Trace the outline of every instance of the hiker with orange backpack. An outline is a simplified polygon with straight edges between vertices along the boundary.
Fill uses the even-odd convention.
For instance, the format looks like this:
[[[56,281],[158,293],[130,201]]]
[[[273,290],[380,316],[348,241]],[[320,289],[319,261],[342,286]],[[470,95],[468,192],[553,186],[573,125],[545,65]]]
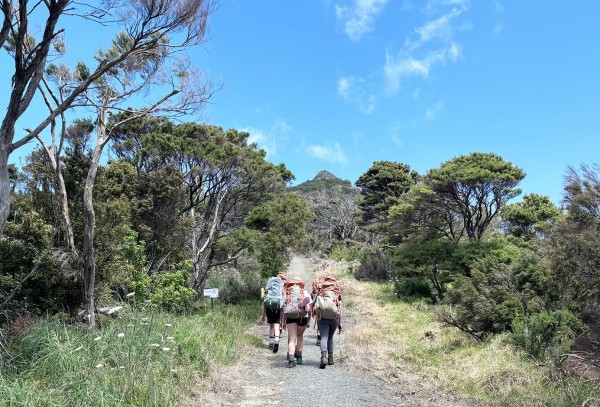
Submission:
[[[319,367],[324,370],[327,365],[334,365],[334,337],[336,329],[342,330],[341,321],[341,292],[339,284],[333,276],[328,275],[313,279],[314,308],[314,312],[321,339],[320,345],[321,349],[321,355]]]
[[[304,283],[297,275],[295,277],[284,282],[283,306],[284,326],[288,333],[288,344],[287,355],[288,367],[292,368],[299,364],[303,364],[302,353],[304,345],[304,340],[303,336],[311,316],[310,309],[311,298],[309,293],[304,287]]]

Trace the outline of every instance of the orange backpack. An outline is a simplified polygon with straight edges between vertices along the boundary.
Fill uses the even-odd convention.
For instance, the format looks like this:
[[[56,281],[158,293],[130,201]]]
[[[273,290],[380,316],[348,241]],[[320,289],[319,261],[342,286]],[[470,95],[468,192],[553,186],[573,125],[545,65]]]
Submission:
[[[340,313],[340,297],[341,291],[340,286],[335,277],[329,275],[313,278],[312,287],[312,291],[314,298],[314,307],[316,319],[335,319],[339,317]]]
[[[283,298],[283,312],[286,318],[297,319],[305,317],[307,313],[303,308],[299,307],[299,303],[304,299],[304,289],[305,285],[303,281],[300,280],[284,279]]]

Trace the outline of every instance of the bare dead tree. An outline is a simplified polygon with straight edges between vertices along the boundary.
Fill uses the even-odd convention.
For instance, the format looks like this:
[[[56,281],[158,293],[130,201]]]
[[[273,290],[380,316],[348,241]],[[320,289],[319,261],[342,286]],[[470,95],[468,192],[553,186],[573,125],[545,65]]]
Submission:
[[[0,239],[3,233],[10,206],[10,182],[8,178],[8,158],[12,152],[39,136],[41,132],[67,110],[79,105],[82,95],[101,81],[109,71],[122,68],[150,58],[165,58],[191,46],[199,44],[205,40],[208,17],[214,8],[210,0],[115,0],[107,3],[107,8],[103,10],[67,0],[51,0],[37,3],[32,7],[47,7],[46,23],[42,37],[38,40],[28,32],[28,20],[31,14],[27,1],[23,0],[14,5],[9,0],[2,0],[3,24],[0,30],[0,46],[10,42],[8,55],[14,60],[14,72],[11,83],[12,87],[6,113],[0,127]],[[51,47],[60,37],[62,30],[56,30],[57,21],[65,14],[78,15],[93,21],[101,21],[117,25],[124,29],[113,42],[113,47],[97,59],[98,65],[92,70],[82,66],[75,70],[77,76],[65,81],[59,104],[32,129],[27,130],[20,139],[14,141],[16,122],[27,109],[40,85]],[[187,99],[188,108],[200,102],[194,97]],[[179,70],[178,74],[182,80],[187,72]],[[57,51],[64,52],[64,47],[57,46]]]

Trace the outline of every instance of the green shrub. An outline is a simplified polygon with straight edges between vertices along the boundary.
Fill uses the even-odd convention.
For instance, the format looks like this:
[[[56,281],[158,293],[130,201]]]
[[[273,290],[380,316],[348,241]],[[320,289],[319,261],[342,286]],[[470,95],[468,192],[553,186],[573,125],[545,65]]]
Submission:
[[[195,292],[189,285],[189,262],[183,262],[176,265],[174,269],[168,272],[153,275],[153,288],[151,298],[152,303],[160,307],[165,310],[173,312],[182,312],[190,310],[193,306],[194,302]]]
[[[208,288],[219,288],[219,301],[223,303],[232,304],[236,304],[246,300],[250,300],[258,298],[260,294],[260,289],[264,284],[264,280],[261,276],[259,270],[248,269],[238,270],[232,268],[224,267],[212,271],[209,276],[205,285]]]
[[[362,244],[355,242],[347,240],[340,242],[334,242],[331,248],[331,252],[329,256],[332,260],[339,261],[344,260],[348,261],[359,260],[361,256],[363,248]]]
[[[383,281],[387,281],[390,279],[392,266],[389,256],[384,251],[378,250],[374,250],[370,251],[362,251],[360,258],[360,265],[354,272],[354,277],[360,280]]]
[[[546,310],[525,318],[520,318],[515,321],[513,325],[512,342],[535,358],[551,357],[554,355],[563,355],[569,351],[575,338],[585,330],[584,324],[568,310]]]
[[[397,298],[398,297],[406,300],[419,298],[430,299],[433,301],[434,297],[433,290],[430,283],[425,276],[414,276],[410,277],[401,277],[394,282],[394,287]]]

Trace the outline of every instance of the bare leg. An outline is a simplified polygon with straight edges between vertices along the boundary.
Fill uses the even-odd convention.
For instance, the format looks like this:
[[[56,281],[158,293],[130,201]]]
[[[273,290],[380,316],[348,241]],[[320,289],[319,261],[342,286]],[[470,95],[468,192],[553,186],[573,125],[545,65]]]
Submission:
[[[304,342],[303,336],[306,329],[306,326],[301,326],[303,327],[298,326],[297,331],[297,339],[296,350],[301,351],[303,350]]]
[[[298,327],[296,323],[292,323],[287,325],[288,337],[288,355],[292,355],[295,353],[297,336],[298,332]]]

